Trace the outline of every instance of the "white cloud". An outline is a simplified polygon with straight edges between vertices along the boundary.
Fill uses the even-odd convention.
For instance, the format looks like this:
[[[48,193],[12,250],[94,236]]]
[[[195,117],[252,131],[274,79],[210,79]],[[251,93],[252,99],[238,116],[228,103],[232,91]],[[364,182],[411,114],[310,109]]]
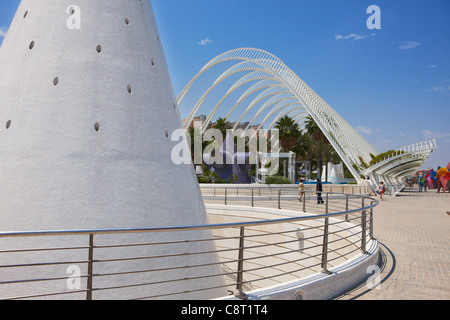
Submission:
[[[422,91],[428,92],[432,92],[441,93],[450,92],[450,83],[449,85],[450,79],[444,79],[437,82],[439,83],[439,84],[431,88],[429,88]]]
[[[403,50],[408,50],[416,48],[422,44],[420,42],[408,41],[404,41],[402,42],[397,42],[398,46],[397,48]]]
[[[432,69],[437,68],[437,65],[432,64],[432,65],[427,66]]]
[[[423,130],[423,134],[425,138],[430,139],[437,139],[446,138],[450,138],[450,133],[443,133],[435,132],[428,130]]]
[[[337,41],[342,40],[346,40],[355,41],[360,40],[368,37],[366,36],[360,35],[353,33],[350,34],[345,36],[343,35],[335,35],[335,40]]]
[[[446,86],[437,86],[424,90],[427,92],[433,92],[442,93],[450,91],[450,85]]]
[[[206,39],[202,39],[199,43],[198,41],[198,45],[205,46],[210,43],[214,43],[213,42],[211,39],[207,38],[204,38]]]
[[[374,131],[370,128],[363,126],[360,126],[356,127],[356,130],[360,133],[368,135],[371,135],[373,132]]]
[[[8,30],[6,30],[8,29],[4,27],[0,27],[0,38],[4,38],[5,37]]]

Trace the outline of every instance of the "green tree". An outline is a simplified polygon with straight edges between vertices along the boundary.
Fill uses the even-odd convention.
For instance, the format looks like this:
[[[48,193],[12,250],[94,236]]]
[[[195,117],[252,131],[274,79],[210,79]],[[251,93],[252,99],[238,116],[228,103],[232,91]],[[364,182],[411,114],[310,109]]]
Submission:
[[[219,118],[213,126],[216,129],[220,131],[224,140],[225,140],[226,136],[227,136],[226,133],[227,129],[232,129],[232,127],[229,121],[228,122],[226,118]]]
[[[312,117],[313,116],[308,116],[306,119],[305,124],[305,128],[307,131],[313,138],[316,144],[317,150],[317,176],[321,178],[322,165],[323,167],[322,160],[322,150],[321,146],[324,142],[328,150],[328,146],[327,146],[325,141],[327,141],[329,146],[329,143],[319,126],[317,124]]]
[[[329,175],[328,168],[328,164],[330,161],[330,145],[331,145],[329,141],[326,137],[327,136],[323,135],[323,142],[325,146],[326,164],[326,170],[325,177],[325,181],[328,181],[328,173]]]
[[[203,152],[208,145],[210,143],[207,141],[203,141],[203,135],[200,128],[195,128],[191,126],[187,130],[188,135],[189,133],[190,139],[188,139],[189,144],[190,142],[189,148],[190,146],[191,155],[194,165],[195,163],[195,158],[194,160],[195,154],[195,143],[201,144],[201,152],[200,156],[202,160],[203,158]]]
[[[300,133],[296,140],[295,144],[290,150],[296,153],[297,160],[306,160],[309,156],[311,146],[312,148],[312,143],[310,146],[309,141],[310,143],[309,135],[305,134],[304,133],[304,132],[300,130]]]
[[[279,130],[279,135],[281,147],[283,152],[287,152],[291,150],[296,144],[298,139],[301,135],[301,131],[300,131],[298,123],[288,116],[279,119],[274,127]]]

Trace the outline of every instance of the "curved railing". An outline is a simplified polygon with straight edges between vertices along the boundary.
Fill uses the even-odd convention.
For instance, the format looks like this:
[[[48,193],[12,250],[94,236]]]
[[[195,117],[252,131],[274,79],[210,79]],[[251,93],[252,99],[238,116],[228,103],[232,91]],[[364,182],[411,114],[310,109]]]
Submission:
[[[4,242],[0,242],[0,261],[4,261],[1,255],[8,255],[8,261],[16,261],[10,257],[16,255],[19,262],[19,256],[39,253],[36,257],[52,256],[56,252],[78,251],[84,258],[77,261],[58,260],[49,262],[43,258],[23,263],[0,264],[0,299],[99,299],[102,293],[148,286],[148,296],[129,296],[132,300],[147,299],[177,299],[184,298],[195,299],[196,293],[212,291],[218,287],[206,287],[180,292],[163,290],[164,284],[210,278],[224,277],[223,288],[227,288],[230,295],[245,298],[248,292],[301,278],[319,272],[329,273],[333,268],[367,252],[367,247],[373,239],[373,208],[379,203],[369,196],[327,192],[322,193],[323,204],[317,204],[317,192],[306,189],[302,202],[298,202],[298,192],[290,188],[222,188],[218,185],[215,189],[202,188],[211,225],[132,229],[17,232],[0,232],[0,241],[17,238],[29,238],[30,248],[5,248]],[[222,270],[221,274],[208,274],[186,278],[158,279],[157,272],[180,269],[191,270],[204,268],[206,264],[172,266],[165,268],[165,261],[190,255],[200,256],[218,254]],[[216,251],[201,252],[196,250],[144,256],[99,258],[98,252],[104,249],[146,247],[169,248],[175,244],[182,244],[192,249],[199,242],[214,242]],[[159,269],[115,270],[103,274],[95,273],[97,264],[112,264],[125,261],[158,259]],[[55,266],[62,268],[76,265],[86,272],[78,276],[80,288],[64,288],[58,291],[45,291],[45,283],[60,282],[62,286],[67,284],[68,274],[56,274],[51,268]],[[120,235],[143,233],[162,235],[170,234],[170,241],[157,241],[145,243],[120,243]],[[144,282],[98,286],[95,280],[126,277],[131,274],[146,275]],[[21,278],[5,278],[7,272],[34,268],[49,270],[47,277],[33,278],[32,272]],[[35,247],[32,241],[37,237],[59,237],[59,246],[49,247]],[[186,240],[185,234],[194,230],[210,230],[213,236],[208,238]],[[60,240],[62,236],[68,239],[83,238],[88,245],[73,245]],[[110,235],[111,244],[97,241],[101,235]],[[24,286],[27,290],[20,294],[10,288]]]

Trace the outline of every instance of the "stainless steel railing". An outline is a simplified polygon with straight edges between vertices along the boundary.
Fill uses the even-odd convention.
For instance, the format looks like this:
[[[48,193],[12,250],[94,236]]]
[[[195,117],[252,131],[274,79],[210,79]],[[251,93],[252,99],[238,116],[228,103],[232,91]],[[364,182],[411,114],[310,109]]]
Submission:
[[[219,288],[226,288],[230,294],[245,298],[249,291],[300,278],[318,272],[329,273],[332,268],[360,254],[366,254],[368,245],[373,238],[373,210],[379,202],[367,196],[327,192],[322,193],[324,205],[316,205],[317,192],[305,190],[304,203],[297,202],[298,192],[293,190],[273,189],[249,189],[236,191],[231,188],[219,188],[214,189],[215,195],[204,194],[206,203],[223,202],[232,214],[234,205],[251,208],[253,216],[235,216],[226,223],[218,223],[207,225],[133,229],[0,232],[0,299],[102,299],[106,295],[114,298],[116,292],[131,291],[125,299],[167,299],[194,298],[201,294],[205,295]],[[67,288],[68,275],[60,272],[61,268],[76,265],[83,272],[78,275],[79,288]],[[263,208],[284,209],[299,214],[288,218],[266,219],[270,215]],[[150,242],[121,242],[123,235],[155,235]],[[191,274],[188,270],[199,270],[213,265],[220,266],[222,273]],[[33,239],[57,237],[59,246],[39,246]],[[191,240],[186,234],[197,230],[205,230],[213,235]],[[212,279],[225,278],[224,284],[214,281],[203,287],[196,286],[200,279]],[[177,291],[173,285],[182,282],[193,283],[190,290]],[[122,268],[121,262],[146,262],[130,270]],[[29,247],[15,247],[13,239],[29,239]],[[200,250],[193,249],[199,243],[215,244],[213,250]],[[210,221],[231,217],[213,212],[209,214]],[[202,257],[213,255],[220,257],[218,262],[203,262]],[[104,256],[103,250],[121,250],[119,256]],[[195,256],[197,262],[186,265],[182,258]],[[132,248],[139,248],[139,255],[129,256],[125,253]],[[147,294],[133,294],[133,288],[146,288]],[[177,277],[175,270],[187,270],[188,276]],[[174,277],[160,279],[161,272],[174,273]],[[46,284],[60,282],[59,291]],[[184,251],[170,251],[176,246],[183,246]],[[171,261],[175,259],[181,260],[176,266]],[[31,258],[22,262],[23,256]],[[77,252],[73,256],[67,252]],[[105,243],[104,235],[109,238]]]
[[[250,204],[253,208],[256,203],[262,203],[266,205],[271,201],[276,201],[278,205],[278,209],[282,209],[281,204],[287,200],[289,202],[299,197],[299,191],[297,186],[278,186],[256,185],[224,185],[202,184],[201,189],[203,197],[206,201],[214,201],[226,205],[239,202],[245,205]],[[336,198],[347,198],[345,211],[348,211],[348,201],[349,197],[355,197],[368,200],[370,195],[375,194],[370,186],[327,185],[324,185],[324,191],[320,192],[325,195],[332,195]],[[305,185],[305,197],[301,207],[305,213],[307,209],[307,204],[313,204],[317,198],[317,193],[315,190],[316,185]],[[317,208],[314,208],[314,212],[317,212]],[[325,208],[330,204],[327,202]]]

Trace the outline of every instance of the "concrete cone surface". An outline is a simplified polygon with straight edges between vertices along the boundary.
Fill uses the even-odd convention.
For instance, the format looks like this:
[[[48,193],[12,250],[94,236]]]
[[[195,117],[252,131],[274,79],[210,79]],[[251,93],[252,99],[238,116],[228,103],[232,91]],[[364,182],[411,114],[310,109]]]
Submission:
[[[135,228],[208,224],[207,217],[193,167],[173,165],[171,151],[174,145],[170,138],[172,132],[182,126],[154,16],[149,0],[79,0],[74,7],[71,1],[23,0],[0,49],[0,122],[4,123],[0,129],[1,161],[0,179],[2,186],[0,193],[0,231],[13,231]],[[223,281],[220,276],[198,280],[94,292],[94,298],[123,299],[154,296],[162,292],[180,292],[221,285]],[[93,287],[111,286],[194,277],[204,274],[220,274],[219,264],[210,267],[98,278]],[[142,257],[173,253],[210,251],[215,249],[213,243],[206,242],[189,245],[153,246],[96,250],[97,260],[138,256]],[[95,237],[96,245],[160,242],[212,237],[208,232],[191,232],[187,234],[149,234]],[[27,239],[0,239],[0,250],[25,248],[87,246],[88,237],[55,237]],[[177,265],[179,258],[98,264],[96,274],[154,269]],[[33,294],[36,290],[68,292],[65,280],[33,285],[0,286],[0,292],[10,295]],[[21,256],[21,263],[45,259],[52,261],[86,261],[86,251],[66,250],[52,253],[42,252]],[[30,276],[36,278],[49,272],[49,267],[0,270],[1,282]],[[182,266],[217,263],[217,255],[184,257]],[[172,298],[212,298],[227,294],[224,288],[176,296]],[[68,265],[52,267],[52,276],[67,276]],[[2,264],[18,264],[17,255],[2,254]],[[87,266],[81,262],[80,267],[85,274]],[[68,296],[72,298],[84,298],[84,294]]]

